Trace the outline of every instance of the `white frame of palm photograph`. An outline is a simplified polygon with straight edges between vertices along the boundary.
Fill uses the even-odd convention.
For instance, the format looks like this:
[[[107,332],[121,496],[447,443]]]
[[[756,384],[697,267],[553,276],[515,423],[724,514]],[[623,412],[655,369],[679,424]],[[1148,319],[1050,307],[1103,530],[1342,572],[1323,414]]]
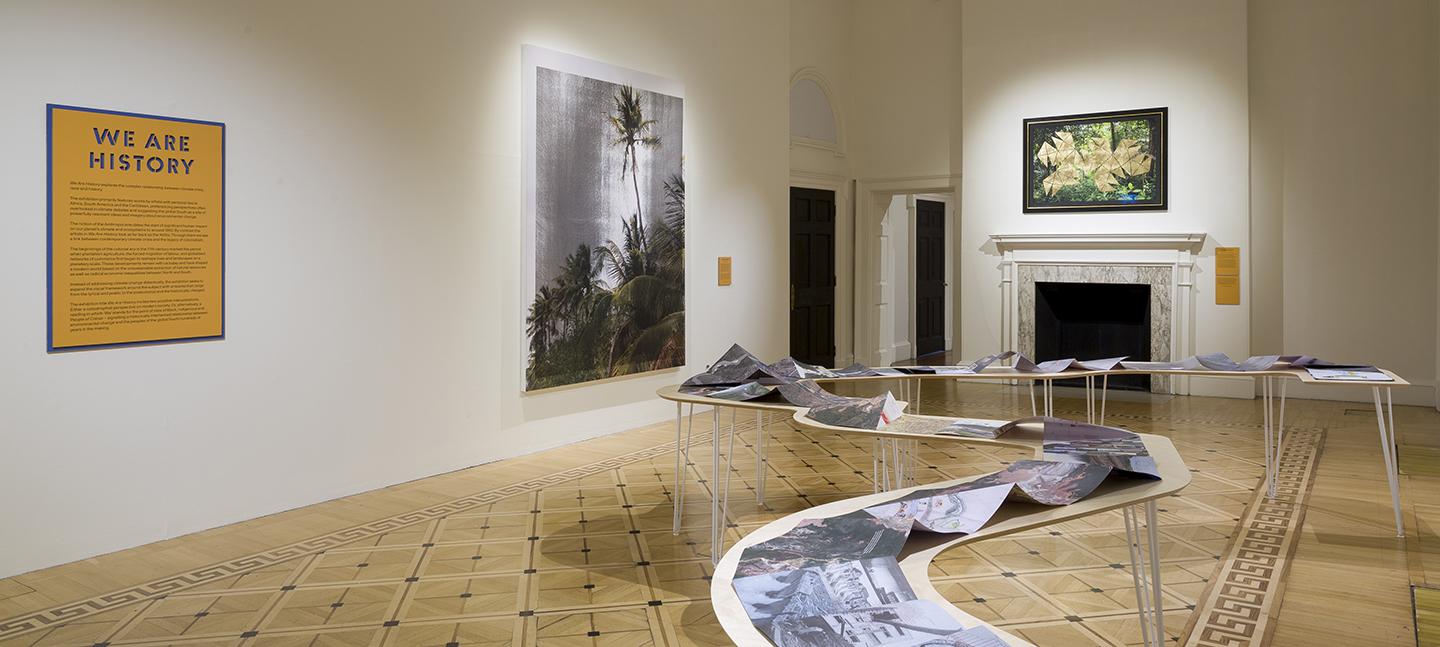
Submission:
[[[542,197],[537,194],[538,129],[537,78],[542,68],[609,84],[631,87],[638,91],[637,103],[648,98],[654,108],[654,99],[645,94],[665,95],[669,118],[662,116],[663,126],[670,130],[663,138],[659,136],[629,133],[636,143],[627,151],[620,133],[612,133],[607,145],[617,149],[609,154],[613,163],[615,154],[622,155],[622,173],[616,174],[607,168],[596,168],[594,172],[602,186],[611,182],[610,190],[591,190],[599,200],[629,200],[641,213],[634,221],[641,229],[640,240],[646,240],[644,229],[647,220],[660,215],[652,208],[664,199],[654,191],[668,177],[677,177],[681,170],[676,168],[673,176],[664,176],[674,165],[667,165],[657,173],[640,165],[640,150],[653,159],[650,149],[663,147],[670,161],[683,163],[683,85],[676,81],[532,45],[523,45],[521,54],[522,68],[522,153],[524,197],[524,246],[522,276],[523,291],[520,318],[520,373],[522,393],[583,384],[612,378],[609,374],[557,384],[531,385],[529,370],[532,347],[530,324],[533,307],[537,305],[538,278],[537,261],[537,234]],[[678,244],[679,253],[680,317],[684,319],[686,285],[684,266],[684,192],[682,178],[679,187],[680,221],[679,233],[672,236],[671,248]],[[628,377],[684,367],[685,359],[682,349],[677,364],[632,372],[617,377]],[[570,200],[577,191],[552,191],[551,200]],[[577,157],[592,155],[604,163],[607,153],[587,150]],[[641,203],[642,189],[652,209],[648,215]],[[665,184],[665,194],[672,198],[670,184]],[[649,139],[660,139],[659,145],[648,145]],[[684,325],[679,332],[683,350]],[[640,186],[642,173],[647,186]],[[575,171],[575,162],[568,170]]]

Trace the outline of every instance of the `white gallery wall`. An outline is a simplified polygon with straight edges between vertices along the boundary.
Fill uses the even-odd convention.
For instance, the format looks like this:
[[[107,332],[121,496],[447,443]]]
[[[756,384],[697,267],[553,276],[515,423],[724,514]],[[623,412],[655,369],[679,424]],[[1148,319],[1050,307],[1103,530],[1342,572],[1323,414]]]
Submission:
[[[1437,143],[1437,60],[1437,4],[1429,0],[1390,0],[1378,6],[1341,0],[1267,0],[1250,4],[1251,179],[1254,243],[1252,284],[1255,352],[1307,353],[1334,360],[1372,362],[1394,370],[1422,387],[1396,390],[1397,402],[1433,404],[1436,369],[1436,331],[1437,215],[1440,205],[1434,188],[1440,165]],[[1369,398],[1367,389],[1300,389],[1302,396]]]
[[[1125,0],[1098,0],[1076,3],[1045,0],[1017,0],[1009,2],[965,2],[962,21],[963,169],[959,245],[961,356],[979,357],[1001,349],[1000,257],[989,242],[989,235],[1029,233],[1202,232],[1209,235],[1196,272],[1195,346],[1198,352],[1222,351],[1243,358],[1250,350],[1249,307],[1214,304],[1214,246],[1249,248],[1249,130],[1246,47],[1246,1],[1232,0],[1192,3],[1170,1],[1147,3],[1143,11]],[[1169,108],[1169,210],[1164,212],[1029,214],[1022,213],[1020,175],[1022,119],[1026,118],[1160,106]],[[1194,380],[1190,388],[1197,394],[1248,396],[1251,386],[1246,380]],[[1242,304],[1250,304],[1249,294],[1242,288]],[[1123,26],[1116,23],[1116,15],[1126,16]]]
[[[654,389],[695,371],[737,340],[765,357],[786,352],[785,286],[772,277],[786,271],[788,7],[772,2],[577,2],[7,3],[0,9],[0,136],[0,193],[6,200],[0,224],[0,329],[0,505],[9,521],[0,525],[0,577],[665,419],[673,410],[654,398]],[[521,275],[520,44],[534,44],[679,80],[686,89],[685,141],[689,223],[688,366],[657,375],[521,396]],[[215,342],[49,355],[45,353],[45,104],[49,102],[222,121],[227,124],[227,340]],[[715,256],[734,256],[734,287],[715,287]]]

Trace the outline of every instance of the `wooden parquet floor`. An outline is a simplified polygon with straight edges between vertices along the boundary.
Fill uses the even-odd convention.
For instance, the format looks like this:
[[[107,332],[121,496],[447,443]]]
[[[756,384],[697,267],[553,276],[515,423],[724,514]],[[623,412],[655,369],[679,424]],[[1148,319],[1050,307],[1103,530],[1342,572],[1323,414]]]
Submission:
[[[0,581],[0,647],[51,645],[651,645],[728,644],[708,608],[709,414],[697,415],[681,535],[672,535],[673,426],[658,424],[546,452],[471,468]],[[1417,476],[1406,476],[1407,519],[1417,529],[1407,541],[1393,538],[1373,419],[1347,412],[1365,405],[1292,401],[1286,420],[1311,469],[1285,553],[1291,576],[1261,595],[1275,604],[1257,630],[1274,644],[1312,644],[1313,635],[1365,635],[1354,644],[1414,644],[1408,583],[1425,579],[1435,537],[1428,522],[1440,508],[1434,488],[1416,495]],[[952,550],[935,562],[931,580],[963,609],[1042,645],[1126,645],[1139,643],[1120,516],[1102,516]],[[1200,398],[1109,402],[1107,423],[1171,437],[1196,475],[1190,488],[1162,503],[1162,559],[1167,631],[1177,639],[1216,589],[1212,584],[1253,506],[1262,469],[1259,402]],[[754,503],[754,417],[740,415],[731,478],[730,541],[772,519],[813,505],[870,491],[870,444],[839,436],[804,434],[773,424],[765,507]],[[932,383],[922,397],[924,412],[998,418],[1029,415],[1028,393],[1001,386]],[[922,479],[935,481],[994,471],[1020,454],[1009,450],[982,450],[936,441],[921,450]],[[1440,416],[1418,408],[1397,408],[1402,441],[1433,438]],[[1058,399],[1059,414],[1080,416],[1080,400]],[[1363,590],[1366,599],[1345,599],[1346,587]]]

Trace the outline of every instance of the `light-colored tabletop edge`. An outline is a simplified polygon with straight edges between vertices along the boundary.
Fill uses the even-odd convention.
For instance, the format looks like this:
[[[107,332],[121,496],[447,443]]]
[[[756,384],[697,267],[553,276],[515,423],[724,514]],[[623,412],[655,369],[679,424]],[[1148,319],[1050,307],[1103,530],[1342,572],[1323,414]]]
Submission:
[[[1138,433],[1162,473],[1159,481],[1121,476],[1109,478],[1085,499],[1067,506],[1051,506],[1006,502],[985,527],[970,535],[913,534],[899,560],[902,571],[919,598],[936,602],[965,627],[985,626],[1010,645],[1019,646],[1031,644],[956,608],[943,597],[929,580],[929,564],[937,555],[950,548],[1141,503],[1173,494],[1190,484],[1190,472],[1168,438]],[[721,559],[711,580],[711,598],[716,616],[730,638],[740,645],[768,646],[772,642],[755,628],[732,586],[735,570],[745,548],[789,532],[802,520],[840,515],[889,501],[921,489],[966,482],[984,475],[859,496],[798,511],[755,529],[732,546]],[[927,435],[923,438],[967,444],[1005,445],[1032,449],[1038,459],[1044,454],[1034,434],[1019,430],[1011,434],[1022,434],[1008,441]],[[879,436],[885,433],[824,425],[804,417],[805,409],[794,410],[792,425],[802,429]]]
[[[808,378],[824,383],[858,382],[915,379],[979,380],[984,381],[1000,379],[1013,380],[1051,380],[1113,375],[1143,375],[1188,376],[1231,378],[1277,377],[1296,379],[1304,383],[1337,386],[1381,386],[1385,387],[1410,386],[1409,382],[1388,369],[1376,369],[1390,377],[1390,381],[1334,380],[1317,379],[1302,368],[1274,368],[1261,371],[1222,371],[1205,369],[1143,370],[1118,368],[1107,370],[1068,370],[1056,373],[1021,372],[1012,367],[997,367],[991,366],[977,373],[943,374],[909,374],[866,376]],[[661,390],[678,388],[673,386]]]

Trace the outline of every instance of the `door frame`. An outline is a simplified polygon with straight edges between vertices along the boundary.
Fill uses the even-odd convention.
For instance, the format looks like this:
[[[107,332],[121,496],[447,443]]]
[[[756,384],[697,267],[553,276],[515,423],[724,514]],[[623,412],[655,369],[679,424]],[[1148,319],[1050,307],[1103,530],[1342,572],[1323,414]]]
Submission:
[[[943,196],[950,207],[946,212],[956,214],[946,222],[950,227],[946,237],[952,245],[950,281],[952,291],[959,284],[960,264],[953,261],[953,242],[958,231],[959,214],[956,210],[960,193],[960,174],[891,178],[863,179],[856,182],[856,207],[854,225],[854,266],[853,337],[854,361],[876,366],[888,366],[893,359],[893,349],[881,334],[882,315],[893,317],[883,296],[884,274],[881,267],[884,218],[893,197],[897,195],[920,195]],[[947,345],[954,349],[954,340],[960,339],[960,319],[953,317],[953,299],[948,313],[952,322],[946,336],[952,341]],[[908,209],[912,222],[914,215],[912,199]],[[913,348],[914,326],[912,317],[910,336]],[[913,293],[913,261],[910,289]]]
[[[854,224],[852,190],[851,181],[842,176],[823,173],[791,170],[789,187],[814,189],[832,191],[835,196],[835,245],[834,256],[836,277],[834,326],[835,358],[837,366],[846,366],[855,361],[855,345],[852,331],[854,282],[853,243]],[[785,268],[789,268],[789,249],[787,244]],[[786,215],[788,224],[789,213],[787,209]]]

